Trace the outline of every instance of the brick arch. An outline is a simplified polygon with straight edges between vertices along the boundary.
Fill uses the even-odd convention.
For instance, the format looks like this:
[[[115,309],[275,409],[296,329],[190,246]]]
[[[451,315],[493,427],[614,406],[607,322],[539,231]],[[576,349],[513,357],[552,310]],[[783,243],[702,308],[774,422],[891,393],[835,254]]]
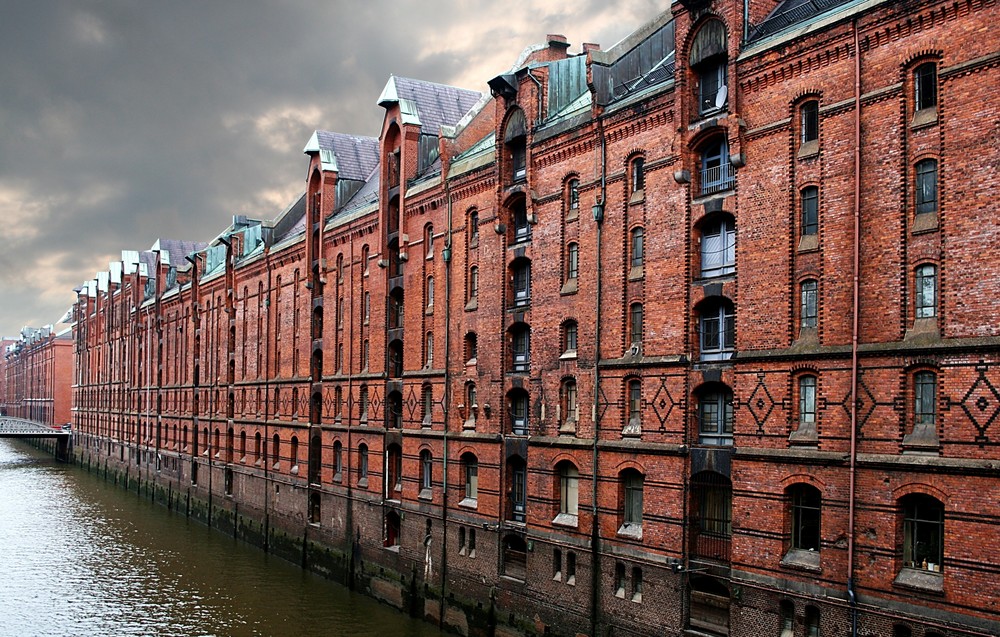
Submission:
[[[901,72],[904,75],[923,62],[934,61],[941,62],[944,54],[942,49],[923,49],[915,52],[906,57],[900,66]]]
[[[794,111],[799,106],[803,103],[812,99],[822,101],[823,91],[817,88],[809,88],[797,92],[789,102],[790,109]]]
[[[813,475],[805,473],[790,474],[781,479],[779,483],[784,491],[793,486],[799,484],[807,484],[816,488],[822,493],[826,487],[826,482]]]
[[[614,468],[614,474],[617,478],[624,470],[632,469],[640,473],[644,478],[649,475],[645,467],[638,461],[634,459],[625,459],[618,463]]]
[[[947,510],[949,502],[949,495],[937,487],[923,482],[909,482],[896,488],[892,492],[892,496],[895,503],[906,496],[916,494],[925,495],[933,497],[943,504]]]

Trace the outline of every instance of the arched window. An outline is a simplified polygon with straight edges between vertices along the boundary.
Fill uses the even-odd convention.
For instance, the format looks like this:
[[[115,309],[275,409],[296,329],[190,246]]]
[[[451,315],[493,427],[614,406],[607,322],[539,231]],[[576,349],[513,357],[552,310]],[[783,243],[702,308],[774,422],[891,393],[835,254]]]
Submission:
[[[562,355],[567,357],[575,355],[577,350],[578,328],[576,321],[570,320],[563,323],[562,336]]]
[[[703,115],[724,108],[727,103],[727,45],[725,27],[720,20],[710,20],[702,26],[693,40],[689,57],[689,66],[696,76],[698,114]]]
[[[644,262],[644,228],[640,226],[632,229],[630,235],[630,250],[631,254],[630,258],[631,268],[638,268],[643,266]]]
[[[618,530],[618,534],[642,539],[644,477],[638,470],[630,468],[622,471],[619,475],[621,524]]]
[[[526,519],[527,468],[525,461],[520,456],[513,456],[507,462],[507,492],[509,496],[509,503],[507,519],[516,522],[524,523]]]
[[[805,102],[801,105],[799,110],[800,120],[800,140],[802,145],[818,141],[819,112],[819,102],[816,100],[810,100]]]
[[[474,454],[468,452],[462,455],[461,460],[464,483],[464,498],[461,503],[462,506],[474,507],[477,505],[478,491],[478,460]]]
[[[530,329],[525,323],[518,323],[511,327],[511,370],[514,372],[528,372],[530,369]]]
[[[938,176],[937,161],[933,159],[926,159],[917,163],[915,167],[914,197],[916,214],[925,214],[936,213],[938,206]]]
[[[515,435],[528,435],[529,427],[529,397],[527,392],[523,389],[513,389],[508,396],[509,410],[511,421],[511,432]]]
[[[333,478],[334,482],[342,482],[343,478],[343,444],[338,440],[334,442],[334,474]]]
[[[821,513],[821,495],[819,490],[809,484],[797,484],[790,487],[787,492],[790,504],[791,536],[791,549],[806,551],[820,551]]]
[[[732,393],[726,386],[718,384],[708,385],[700,394],[698,402],[699,434],[699,443],[706,445],[718,445],[725,446],[732,445],[733,439],[733,416]]]
[[[430,384],[425,384],[422,389],[422,398],[421,402],[422,412],[422,424],[424,427],[428,427],[432,424],[433,408],[433,392]]]
[[[526,169],[527,165],[526,158],[526,148],[527,122],[523,111],[516,109],[511,115],[507,122],[504,133],[504,143],[510,167],[509,178],[510,182],[523,181],[526,177]]]
[[[801,429],[803,425],[809,426],[814,428],[816,420],[817,408],[816,409],[817,387],[817,377],[813,375],[804,375],[798,378],[798,421]]]
[[[939,573],[942,569],[944,547],[943,543],[944,505],[932,496],[921,494],[910,494],[900,500],[903,517],[903,567]]]
[[[576,525],[579,505],[579,470],[570,461],[562,461],[557,465],[556,470],[558,478],[559,492],[558,496],[559,508],[558,515],[554,522],[561,524]]]
[[[469,270],[468,289],[468,301],[477,300],[478,296],[479,278],[479,270],[477,266],[471,266]]]
[[[803,281],[800,285],[800,327],[807,329],[815,329],[818,324],[818,281],[811,279]]]
[[[935,264],[924,264],[916,268],[915,275],[915,315],[917,319],[932,318],[936,317],[937,291],[937,274]]]
[[[820,637],[820,613],[818,608],[810,605],[805,608],[805,633],[806,637]]]
[[[386,498],[392,500],[398,500],[402,491],[402,450],[398,444],[390,444],[386,451],[386,469],[387,473],[385,482]]]
[[[429,369],[433,367],[434,359],[434,337],[432,332],[427,332],[425,339],[425,368]]]
[[[420,480],[421,488],[420,497],[425,498],[430,498],[433,484],[433,459],[430,451],[425,449],[420,452]]]
[[[363,276],[369,276],[369,249],[368,245],[363,245],[361,252],[361,262],[362,272]]]
[[[432,224],[427,224],[424,231],[425,257],[427,259],[432,259],[434,255],[434,232]]]
[[[567,246],[566,278],[569,280],[574,280],[578,278],[579,270],[579,244],[575,242],[570,242]]]
[[[914,79],[914,104],[915,110],[931,109],[936,107],[937,103],[937,66],[935,62],[927,62],[916,67],[913,73]]]
[[[573,178],[567,182],[567,211],[575,211],[579,209],[579,179]]]
[[[464,354],[466,365],[472,365],[477,363],[478,351],[477,336],[475,332],[470,332],[466,334],[464,341]]]
[[[478,245],[479,237],[479,216],[477,210],[473,210],[469,213],[468,220],[468,228],[469,246],[474,247]]]
[[[818,187],[814,186],[809,186],[801,190],[800,197],[801,227],[801,236],[809,236],[818,234],[818,198],[819,194]]]
[[[636,193],[644,190],[645,182],[645,175],[644,158],[640,156],[633,158],[630,164],[630,188],[632,193]]]
[[[368,447],[365,443],[361,443],[358,448],[358,485],[362,487],[368,487]]]
[[[731,302],[727,299],[720,297],[715,297],[707,300],[699,306],[700,356],[701,360],[728,360],[732,355],[735,345],[735,313]]]
[[[710,142],[702,149],[701,154],[700,176],[701,194],[706,195],[732,188],[734,178],[734,171],[729,159],[728,146],[725,137],[717,137]]]
[[[736,237],[735,226],[732,219],[727,216],[719,216],[703,225],[701,235],[701,276],[706,278],[735,273],[735,249]]]
[[[575,379],[568,379],[563,381],[560,390],[561,426],[561,431],[573,432],[578,419],[578,405],[577,384]]]
[[[513,261],[510,267],[511,273],[512,299],[514,307],[522,307],[530,304],[531,292],[531,261],[525,258],[518,258]]]
[[[630,304],[629,313],[629,333],[630,343],[634,345],[642,343],[643,337],[643,330],[644,312],[642,303],[637,302]]]

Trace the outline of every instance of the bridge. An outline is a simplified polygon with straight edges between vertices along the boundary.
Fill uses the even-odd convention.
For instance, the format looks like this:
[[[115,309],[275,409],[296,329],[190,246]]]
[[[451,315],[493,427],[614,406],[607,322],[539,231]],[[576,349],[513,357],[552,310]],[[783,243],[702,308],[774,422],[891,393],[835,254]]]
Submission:
[[[71,440],[71,433],[70,429],[54,428],[34,421],[8,416],[0,416],[0,438],[49,439],[56,439],[56,459],[62,461],[69,461],[69,447]]]

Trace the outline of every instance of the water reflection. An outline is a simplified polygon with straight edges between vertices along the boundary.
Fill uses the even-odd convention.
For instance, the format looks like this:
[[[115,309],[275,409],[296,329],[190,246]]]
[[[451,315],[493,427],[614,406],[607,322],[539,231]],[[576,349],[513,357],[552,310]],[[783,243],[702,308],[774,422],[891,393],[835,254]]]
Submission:
[[[336,636],[353,637],[399,635],[421,637],[439,634],[437,630],[290,564],[238,542],[73,467],[54,463],[51,459],[19,443],[2,440],[0,452],[0,635],[90,636],[95,635],[234,636],[267,635]]]

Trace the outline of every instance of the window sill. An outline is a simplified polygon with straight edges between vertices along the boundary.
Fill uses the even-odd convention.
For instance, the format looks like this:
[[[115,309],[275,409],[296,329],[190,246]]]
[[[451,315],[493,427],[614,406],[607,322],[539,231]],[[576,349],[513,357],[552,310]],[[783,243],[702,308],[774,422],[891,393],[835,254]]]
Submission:
[[[921,234],[938,230],[938,222],[936,212],[922,212],[914,215],[913,221],[911,225],[911,232],[915,234]]]
[[[802,143],[799,148],[797,155],[797,159],[803,159],[815,157],[819,154],[819,142],[818,139]]]
[[[367,488],[368,486],[368,480],[367,478],[363,478],[358,481],[357,486],[363,488]]]
[[[629,202],[630,205],[640,203],[644,201],[645,197],[644,189],[640,189],[632,192]]]
[[[815,447],[818,442],[818,436],[815,422],[799,423],[798,429],[789,434],[788,440],[791,445],[798,445]]]
[[[808,252],[818,250],[819,246],[819,238],[818,234],[810,234],[806,235],[801,235],[797,249],[798,252]]]
[[[565,219],[568,222],[575,221],[579,219],[579,207],[571,207],[567,212]]]
[[[561,513],[552,520],[552,525],[572,528],[578,528],[578,515],[563,513]]]
[[[473,297],[475,298],[470,299],[465,306],[465,311],[472,311],[478,309],[478,297]]]
[[[637,266],[632,266],[628,277],[630,281],[641,280],[644,276],[644,268],[642,264]]]
[[[638,418],[631,418],[622,431],[622,436],[628,438],[640,438],[642,433],[641,422]]]
[[[432,315],[434,312],[434,308],[433,304],[429,305],[425,308],[425,315]]]
[[[916,111],[910,123],[910,129],[916,129],[926,127],[936,124],[938,120],[936,107],[930,107]]]
[[[800,549],[790,549],[780,561],[780,565],[787,568],[818,573],[822,572],[820,557],[819,551]]]
[[[894,586],[910,590],[938,595],[943,595],[943,575],[939,572],[933,572],[915,568],[903,567],[893,582]]]
[[[577,278],[571,278],[565,282],[561,289],[560,294],[563,295],[568,295],[577,293],[578,289],[578,282]]]
[[[473,510],[478,508],[478,502],[476,498],[469,498],[467,497],[459,502],[459,506],[464,508],[473,509]]]
[[[428,501],[433,499],[433,494],[432,489],[428,488],[422,488],[418,495],[418,499],[422,500],[426,500]]]
[[[386,551],[396,553],[398,554],[400,551],[400,545],[396,544],[391,546],[384,547]]]
[[[935,424],[915,424],[911,432],[904,436],[902,442],[904,454],[927,454],[938,455],[940,445]]]
[[[577,360],[577,350],[573,349],[574,350],[567,350],[560,355],[560,360]]]
[[[617,531],[617,536],[641,541],[643,536],[642,525],[633,523],[624,523]]]

